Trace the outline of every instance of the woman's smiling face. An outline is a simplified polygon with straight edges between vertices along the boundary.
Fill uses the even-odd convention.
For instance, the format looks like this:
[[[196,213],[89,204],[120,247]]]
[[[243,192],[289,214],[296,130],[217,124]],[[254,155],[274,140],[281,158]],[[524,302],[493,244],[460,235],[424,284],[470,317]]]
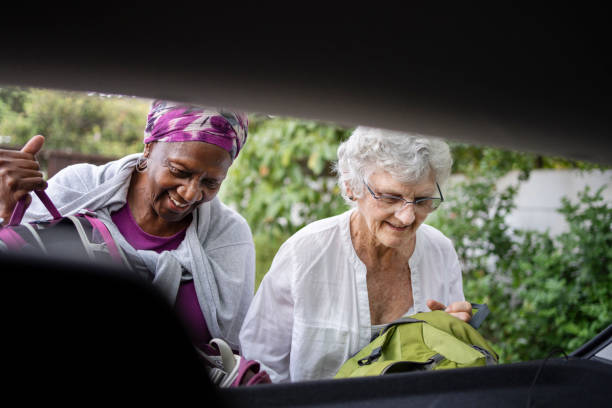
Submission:
[[[149,216],[158,217],[169,223],[181,222],[200,204],[211,200],[216,196],[232,162],[229,153],[225,150],[215,145],[197,141],[192,142],[152,143],[145,146],[145,156],[149,159],[146,171],[142,174],[146,175],[140,194],[144,195],[148,205],[144,206],[150,212]]]
[[[429,212],[417,211],[414,204],[408,204],[398,211],[390,210],[383,203],[376,199],[364,188],[365,192],[357,201],[359,218],[361,218],[359,225],[366,228],[365,233],[370,235],[376,243],[392,248],[401,248],[412,243],[418,228],[428,216]],[[420,198],[437,196],[437,190],[432,171],[426,179],[413,183],[404,183],[394,180],[389,173],[380,170],[373,173],[367,181],[370,187],[376,195],[388,195],[400,197],[410,201]]]

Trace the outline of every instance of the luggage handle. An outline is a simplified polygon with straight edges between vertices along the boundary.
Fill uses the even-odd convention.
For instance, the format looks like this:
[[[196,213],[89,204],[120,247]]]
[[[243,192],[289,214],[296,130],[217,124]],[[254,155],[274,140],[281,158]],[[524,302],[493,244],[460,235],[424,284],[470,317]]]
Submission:
[[[471,303],[472,309],[476,309],[476,313],[472,317],[469,323],[473,328],[478,329],[488,315],[489,315],[490,311],[487,305],[485,304]]]
[[[18,202],[14,209],[8,224],[8,226],[15,226],[20,224],[22,220],[25,213],[26,207],[26,196],[23,196]],[[34,191],[44,205],[52,216],[54,220],[62,218],[61,215],[51,200],[46,193],[42,190],[36,190]]]
[[[484,321],[490,312],[489,307],[485,304],[471,303],[472,309],[476,309],[476,313],[474,313],[469,323],[473,328],[478,329]],[[414,323],[422,321],[409,317],[403,317],[385,326],[380,334],[383,334],[391,327],[397,324],[406,323]]]
[[[85,209],[79,211],[78,215],[87,219],[94,229],[100,233],[108,251],[110,256],[116,261],[125,265],[131,270],[132,269],[119,247],[116,244],[107,228],[102,221],[98,220],[95,213]],[[16,226],[20,224],[26,211],[26,195],[17,202],[7,226]],[[44,190],[34,190],[36,194],[52,216],[54,221],[63,218],[58,210]],[[86,249],[88,241],[81,232],[79,234]],[[75,219],[71,219],[78,231],[80,225]]]

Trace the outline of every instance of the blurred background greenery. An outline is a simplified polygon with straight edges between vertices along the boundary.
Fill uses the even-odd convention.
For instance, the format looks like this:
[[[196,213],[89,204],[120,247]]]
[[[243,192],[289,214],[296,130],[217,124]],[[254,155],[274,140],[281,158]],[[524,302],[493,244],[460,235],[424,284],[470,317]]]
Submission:
[[[533,169],[603,169],[596,165],[564,159],[450,142],[454,160],[453,175],[462,175],[461,180],[446,186],[445,204],[428,218],[428,223],[438,228],[453,240],[463,266],[465,298],[473,302],[488,304],[492,313],[481,330],[499,352],[502,362],[515,362],[543,358],[556,346],[570,353],[612,322],[612,206],[602,198],[602,190],[592,191],[586,188],[576,197],[567,197],[559,209],[569,225],[569,231],[554,236],[548,233],[510,228],[505,217],[515,206],[514,201],[519,185],[515,184],[499,191],[495,182],[510,171],[520,171],[519,183],[528,180]],[[352,129],[330,124],[294,118],[279,118],[261,114],[250,114],[249,140],[222,187],[220,198],[244,216],[250,224],[256,245],[257,261],[257,286],[265,274],[279,246],[291,235],[309,222],[341,213],[349,209],[340,196],[333,172],[337,146],[349,136]],[[45,149],[118,157],[142,150],[142,137],[150,100],[117,95],[88,94],[35,89],[0,88],[0,145],[20,148],[33,134],[46,135]]]

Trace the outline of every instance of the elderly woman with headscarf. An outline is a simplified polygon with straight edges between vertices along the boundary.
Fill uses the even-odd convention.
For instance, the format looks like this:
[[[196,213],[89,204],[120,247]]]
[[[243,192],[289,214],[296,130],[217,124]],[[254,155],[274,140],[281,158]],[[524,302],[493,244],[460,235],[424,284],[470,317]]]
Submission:
[[[20,152],[0,151],[0,216],[7,221],[17,202],[34,189],[44,189],[63,215],[70,215],[82,209],[92,210],[106,224],[114,238],[126,253],[134,269],[160,289],[174,305],[197,347],[205,348],[211,337],[224,339],[233,349],[238,350],[238,333],[254,291],[254,246],[249,226],[241,216],[223,204],[216,196],[229,168],[242,148],[247,138],[247,119],[244,113],[209,109],[163,101],[154,101],[148,116],[142,154],[133,154],[101,166],[78,164],[63,169],[46,183],[43,179],[34,155],[43,146],[43,136],[34,136]],[[39,199],[33,195],[26,200],[31,204],[24,218],[26,222],[48,218],[48,212]]]
[[[337,168],[339,186],[345,199],[355,207],[340,215],[312,223],[297,232],[281,246],[253,301],[240,334],[242,350],[246,358],[259,360],[274,382],[322,379],[333,377],[344,362],[369,343],[372,335],[385,325],[403,316],[425,311],[442,309],[465,321],[471,320],[471,305],[464,300],[460,264],[452,242],[438,230],[423,223],[427,216],[443,202],[440,185],[449,177],[452,161],[447,144],[441,141],[395,132],[360,127],[339,147]]]

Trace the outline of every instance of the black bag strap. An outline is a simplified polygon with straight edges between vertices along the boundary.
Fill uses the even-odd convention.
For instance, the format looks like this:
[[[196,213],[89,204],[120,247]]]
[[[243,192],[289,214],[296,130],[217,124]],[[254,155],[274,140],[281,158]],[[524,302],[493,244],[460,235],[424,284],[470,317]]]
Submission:
[[[476,313],[472,317],[469,324],[477,330],[489,314],[490,311],[487,305],[483,304],[471,303],[473,309],[476,309]]]

